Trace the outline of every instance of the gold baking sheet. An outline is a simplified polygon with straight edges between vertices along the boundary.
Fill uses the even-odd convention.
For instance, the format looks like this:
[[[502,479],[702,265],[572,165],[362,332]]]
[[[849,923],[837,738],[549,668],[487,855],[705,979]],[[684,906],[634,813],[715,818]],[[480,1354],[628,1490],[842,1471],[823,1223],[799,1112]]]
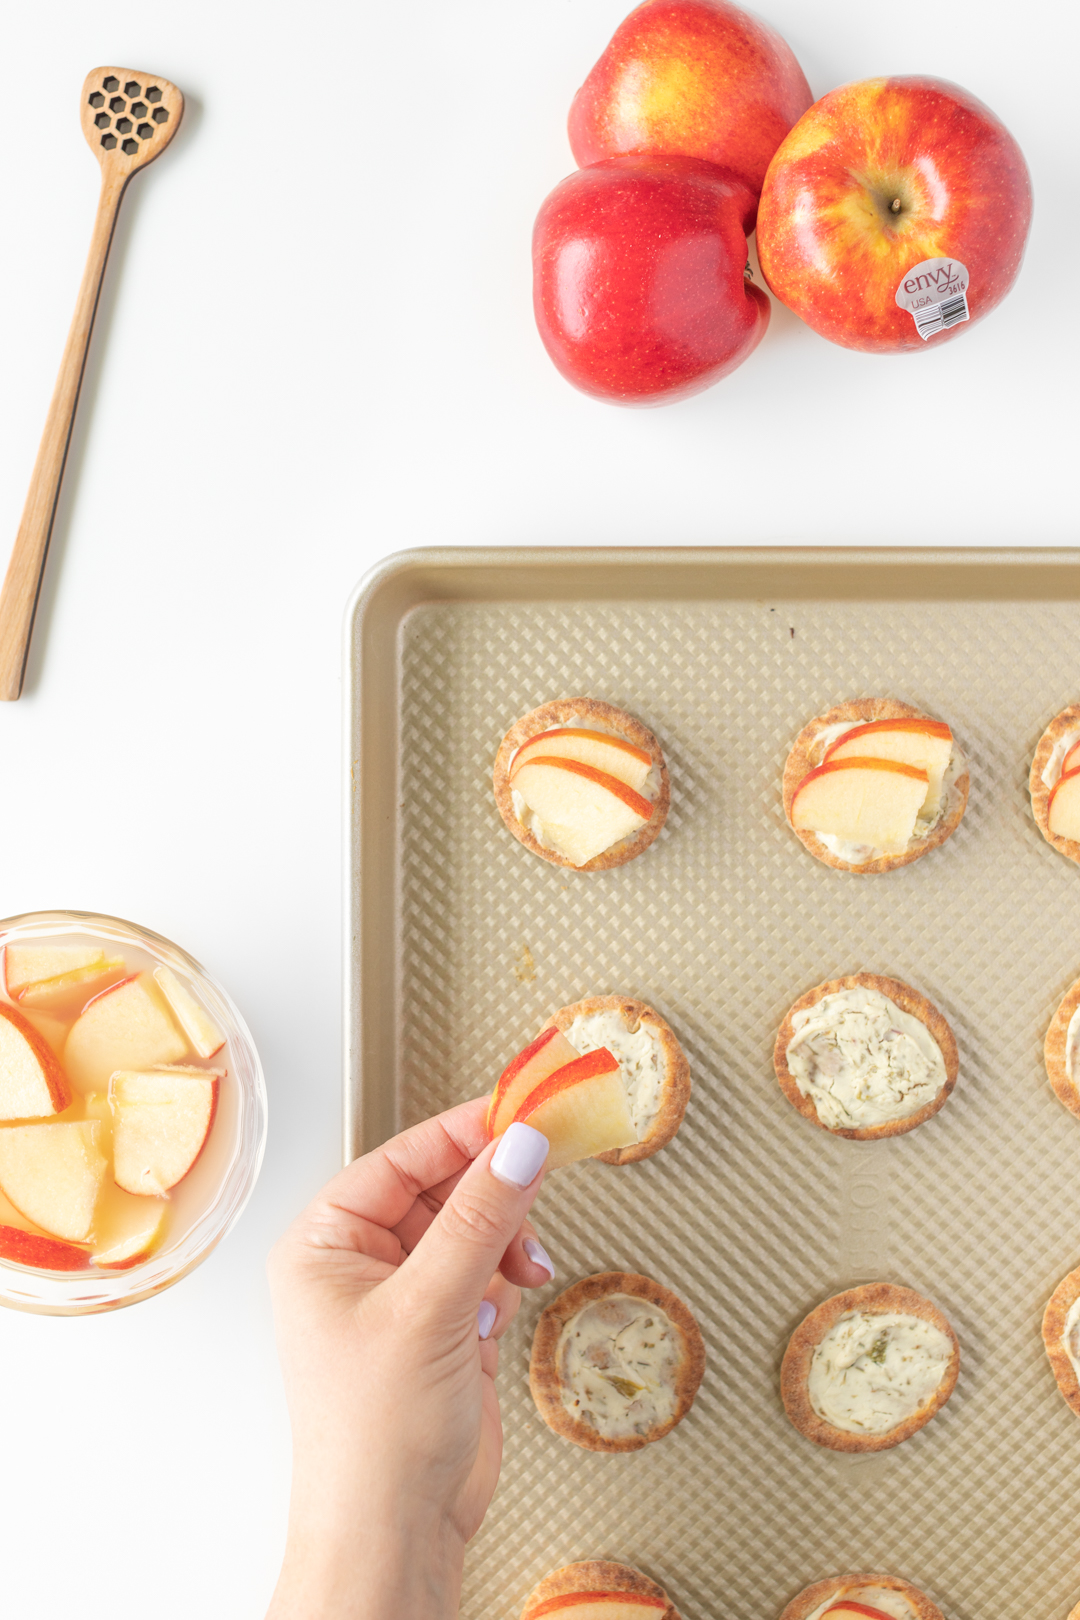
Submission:
[[[951,1620],[1061,1620],[1080,1597],[1080,1424],[1058,1395],[1038,1335],[1045,1299],[1080,1258],[1080,1125],[1055,1101],[1041,1063],[1042,1035],[1063,992],[1080,973],[1080,871],[1045,844],[1031,818],[1025,779],[1044,724],[1080,692],[1080,553],[462,551],[407,554],[386,564],[356,597],[348,622],[349,883],[346,1154],[485,1088],[556,1007],[589,994],[620,991],[650,1002],[673,1024],[691,1059],[695,1093],[679,1137],[651,1161],[621,1169],[590,1162],[553,1175],[536,1205],[535,1222],[559,1269],[553,1285],[528,1297],[503,1343],[499,1380],[506,1436],[502,1481],[486,1523],[469,1551],[462,1615],[512,1620],[536,1580],[562,1563],[599,1556],[634,1563],[665,1585],[686,1620],[771,1620],[802,1585],[843,1570],[886,1568],[924,1587]],[[888,694],[949,720],[972,765],[969,810],[953,840],[915,865],[875,878],[833,872],[811,859],[783,822],[779,777],[790,742],[807,718],[846,698]],[[676,1290],[696,1313],[708,1347],[707,1374],[692,1412],[669,1438],[628,1457],[585,1453],[546,1430],[527,1394],[527,1355],[539,1309],[571,1280],[602,1268],[641,1270]],[[657,731],[671,768],[672,812],[658,843],[638,861],[609,873],[578,874],[542,863],[504,832],[490,792],[491,759],[510,722],[541,701],[583,692],[621,705]],[[840,1141],[806,1124],[782,1098],[771,1068],[771,1044],[784,1011],[811,984],[860,969],[897,976],[926,993],[953,1025],[962,1056],[957,1091],[938,1117],[906,1136],[870,1144]],[[813,1305],[840,1289],[877,1278],[909,1285],[936,1300],[963,1346],[959,1388],[942,1414],[901,1448],[862,1460],[818,1450],[789,1426],[778,1398],[778,1366],[789,1333]]]

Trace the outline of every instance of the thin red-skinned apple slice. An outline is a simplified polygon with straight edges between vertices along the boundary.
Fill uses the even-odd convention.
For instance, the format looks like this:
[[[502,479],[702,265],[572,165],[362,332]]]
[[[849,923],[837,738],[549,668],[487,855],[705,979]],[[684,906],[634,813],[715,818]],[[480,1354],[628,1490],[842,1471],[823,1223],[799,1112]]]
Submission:
[[[621,781],[636,792],[641,790],[653,766],[653,760],[648,752],[620,738],[583,728],[559,727],[540,734],[523,744],[514,757],[510,767],[511,782],[522,765],[538,756],[556,756],[575,760],[589,765]]]
[[[150,974],[139,974],[119,982],[90,1000],[72,1027],[64,1051],[64,1068],[75,1087],[89,1091],[105,1089],[112,1073],[119,1069],[144,1069],[177,1062],[188,1054],[187,1039],[178,1031]]]
[[[549,1075],[578,1057],[578,1052],[558,1030],[553,1026],[542,1031],[532,1043],[516,1056],[502,1073],[491,1097],[486,1122],[489,1141],[502,1133],[513,1119],[517,1109],[533,1089]]]
[[[880,1609],[851,1600],[841,1600],[823,1611],[822,1620],[826,1620],[826,1616],[835,1616],[837,1620],[842,1620],[842,1617],[863,1617],[863,1620],[893,1620],[890,1616]]]
[[[143,1198],[135,1198],[116,1190],[108,1201],[109,1205],[96,1227],[93,1264],[100,1269],[120,1270],[129,1269],[149,1257],[158,1245],[164,1230],[168,1206],[157,1202],[149,1203]]]
[[[617,1059],[603,1046],[581,1056],[552,1073],[529,1094],[514,1114],[514,1122],[525,1122],[542,1133],[550,1141],[547,1169],[555,1169],[612,1149],[633,1145],[638,1141]]]
[[[1047,803],[1047,826],[1052,835],[1080,841],[1080,766],[1062,775],[1051,791]]]
[[[165,1066],[143,1071],[120,1070],[111,1075],[109,1097],[114,1119],[113,1143],[114,1179],[121,1189],[139,1196],[163,1196],[189,1172],[203,1148],[213,1122],[222,1072],[194,1068]]]
[[[0,1127],[0,1186],[14,1207],[28,1220],[52,1235],[74,1242],[86,1241],[92,1231],[97,1203],[108,1167],[98,1145],[100,1124],[86,1121]]]
[[[905,850],[912,835],[919,810],[927,795],[928,772],[900,762],[858,756],[824,763],[809,773],[796,790],[791,809],[791,825],[796,829],[830,834],[843,840],[892,852]]]
[[[522,1620],[541,1620],[545,1616],[571,1609],[573,1620],[648,1620],[648,1611],[652,1610],[657,1615],[663,1615],[669,1607],[666,1599],[644,1594],[613,1591],[586,1591],[553,1596],[528,1609]]]
[[[1080,768],[1080,738],[1069,749],[1063,757],[1060,774],[1064,775],[1074,769]]]
[[[548,843],[573,864],[580,867],[639,829],[652,817],[654,805],[616,778],[585,763],[554,755],[532,758],[515,773],[512,785],[543,825]]]
[[[162,966],[154,970],[154,978],[191,1045],[199,1057],[207,1059],[213,1056],[224,1046],[226,1039],[198,1001],[169,968]]]
[[[60,1240],[28,1232],[23,1229],[0,1224],[0,1258],[27,1266],[54,1271],[79,1271],[88,1269],[91,1261],[88,1250]]]
[[[4,979],[8,995],[25,1005],[47,1005],[64,997],[77,988],[91,986],[95,981],[124,970],[123,958],[107,958],[103,948],[63,946],[27,946],[9,945],[4,948]]]
[[[0,1120],[45,1118],[60,1112],[71,1102],[71,1088],[51,1046],[27,1018],[11,1007],[0,1004]]]
[[[869,756],[901,762],[926,770],[929,784],[923,811],[928,816],[936,813],[940,800],[942,781],[951,757],[953,741],[951,730],[947,724],[919,717],[889,719],[856,725],[836,739],[826,751],[822,763],[854,756]]]

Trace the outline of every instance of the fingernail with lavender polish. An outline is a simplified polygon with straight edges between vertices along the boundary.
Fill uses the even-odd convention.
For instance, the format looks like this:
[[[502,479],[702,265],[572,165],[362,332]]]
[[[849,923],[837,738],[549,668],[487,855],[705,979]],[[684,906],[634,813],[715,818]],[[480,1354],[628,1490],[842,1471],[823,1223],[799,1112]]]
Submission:
[[[502,1136],[490,1163],[491,1172],[498,1179],[519,1189],[528,1186],[538,1174],[548,1155],[549,1143],[542,1133],[522,1122],[513,1122]]]
[[[549,1280],[555,1276],[555,1268],[547,1252],[538,1240],[531,1238],[526,1238],[523,1242],[523,1249],[528,1259],[534,1264],[546,1269],[549,1275]]]
[[[479,1338],[483,1340],[488,1338],[495,1324],[497,1313],[497,1307],[487,1300],[481,1302],[477,1313]]]

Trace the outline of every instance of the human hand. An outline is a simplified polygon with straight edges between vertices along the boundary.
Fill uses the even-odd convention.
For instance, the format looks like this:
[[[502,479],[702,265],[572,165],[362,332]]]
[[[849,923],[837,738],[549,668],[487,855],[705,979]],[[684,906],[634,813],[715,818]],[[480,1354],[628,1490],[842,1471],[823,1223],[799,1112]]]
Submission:
[[[465,1543],[479,1527],[498,1479],[502,1438],[495,1384],[499,1338],[517,1312],[520,1286],[538,1287],[554,1272],[525,1217],[539,1189],[548,1144],[538,1131],[516,1124],[495,1144],[485,1145],[486,1100],[479,1098],[416,1126],[351,1165],[325,1187],[274,1248],[269,1267],[280,1353],[293,1430],[293,1481],[287,1549],[267,1620],[385,1620],[386,1615],[433,1620],[456,1615]]]

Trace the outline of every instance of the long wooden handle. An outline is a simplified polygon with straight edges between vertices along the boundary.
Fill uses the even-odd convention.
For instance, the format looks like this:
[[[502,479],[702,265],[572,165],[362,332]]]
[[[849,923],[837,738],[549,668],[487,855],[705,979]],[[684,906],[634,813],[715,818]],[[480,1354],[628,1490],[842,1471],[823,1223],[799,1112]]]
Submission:
[[[88,258],[15,543],[0,596],[0,700],[15,700],[20,696],[39,593],[104,272],[127,176],[105,174],[103,180]]]

